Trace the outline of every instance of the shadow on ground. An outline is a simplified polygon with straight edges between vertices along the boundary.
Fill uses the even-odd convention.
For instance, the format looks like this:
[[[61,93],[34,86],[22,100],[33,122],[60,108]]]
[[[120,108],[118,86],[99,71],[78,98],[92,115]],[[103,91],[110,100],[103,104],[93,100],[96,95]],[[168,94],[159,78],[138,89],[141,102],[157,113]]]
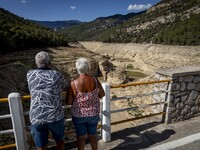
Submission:
[[[170,129],[160,129],[157,131],[153,128],[164,123],[160,122],[152,122],[147,124],[146,124],[135,127],[130,128],[126,128],[116,132],[113,132],[111,135],[111,142],[106,143],[102,142],[99,141],[98,149],[101,150],[132,150],[145,149],[153,145],[154,144],[161,142],[167,139],[172,135],[176,133],[174,130]],[[66,144],[65,145],[65,149],[68,150],[73,150],[77,149],[75,140]],[[86,141],[86,145],[85,150],[91,150],[91,148],[88,139]],[[50,148],[49,150],[55,149],[55,147],[52,149]]]
[[[115,148],[112,144],[112,148],[109,149],[111,150],[129,150],[127,149],[135,150],[147,148],[152,145],[159,142],[163,141],[167,139],[172,135],[175,134],[175,131],[171,129],[166,129],[161,132],[160,133],[154,130],[151,130],[151,128],[160,124],[162,124],[159,122],[153,122],[151,123],[142,125],[132,128],[127,128],[117,132],[111,134],[113,145],[115,142],[118,143],[117,141],[121,140],[122,141],[123,139],[123,142],[115,146]]]

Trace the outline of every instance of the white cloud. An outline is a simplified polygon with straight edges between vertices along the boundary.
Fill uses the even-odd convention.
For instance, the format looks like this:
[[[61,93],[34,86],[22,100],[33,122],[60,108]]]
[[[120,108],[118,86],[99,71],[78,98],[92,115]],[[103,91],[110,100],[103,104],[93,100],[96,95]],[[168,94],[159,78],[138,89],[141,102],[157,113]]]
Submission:
[[[70,9],[74,10],[75,8],[76,10],[76,6],[70,6]]]
[[[127,9],[128,10],[135,11],[139,11],[147,9],[151,7],[153,5],[149,4],[145,5],[141,4],[133,4],[135,5],[130,4]]]
[[[21,3],[27,3],[27,0],[21,0]]]

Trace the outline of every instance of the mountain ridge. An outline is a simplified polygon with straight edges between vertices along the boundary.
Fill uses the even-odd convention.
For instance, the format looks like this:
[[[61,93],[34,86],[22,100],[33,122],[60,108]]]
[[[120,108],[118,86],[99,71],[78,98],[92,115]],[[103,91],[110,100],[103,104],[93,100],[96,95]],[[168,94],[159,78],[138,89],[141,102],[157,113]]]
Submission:
[[[104,28],[103,26],[104,29],[106,25],[107,27],[112,26],[116,26],[116,24],[120,24],[124,22],[130,18],[134,16],[146,12],[144,11],[140,11],[142,12],[134,13],[129,13],[124,15],[120,14],[116,14],[104,17],[98,17],[95,19],[91,21],[86,22],[82,22],[78,20],[74,20],[52,21],[45,21],[29,20],[31,21],[44,26],[49,28],[53,29],[57,28],[58,30],[62,29],[66,29],[66,28],[78,25],[84,24],[84,25],[88,24],[92,24],[96,22],[103,22],[99,24],[101,25],[104,24]],[[98,27],[99,26],[95,27],[98,28]]]
[[[153,6],[146,11],[140,14],[131,17],[125,21],[121,23],[117,24],[109,24],[105,25],[105,20],[95,20],[86,24],[76,26],[72,26],[61,31],[66,34],[81,41],[98,41],[112,43],[147,43],[179,45],[200,45],[200,37],[199,39],[200,32],[199,28],[200,16],[199,18],[200,10],[200,0],[162,0],[162,1]]]
[[[71,20],[57,21],[41,21],[33,20],[29,20],[29,21],[42,25],[42,26],[56,30],[62,29],[67,27],[75,25],[80,25],[78,24],[85,23],[78,20]]]
[[[15,15],[6,10],[0,9],[1,16],[0,17],[1,40],[3,44],[0,48],[11,50],[24,49],[38,47],[42,47],[67,45],[67,40],[76,41],[98,41],[108,43],[152,43],[157,44],[180,45],[200,45],[200,23],[199,25],[200,19],[199,15],[200,13],[200,0],[163,0],[147,10],[137,13],[130,13],[125,15],[117,14],[105,17],[99,17],[89,22],[81,22],[76,20],[62,21],[30,21]],[[41,26],[41,23],[45,24],[45,23],[49,24],[48,27]]]

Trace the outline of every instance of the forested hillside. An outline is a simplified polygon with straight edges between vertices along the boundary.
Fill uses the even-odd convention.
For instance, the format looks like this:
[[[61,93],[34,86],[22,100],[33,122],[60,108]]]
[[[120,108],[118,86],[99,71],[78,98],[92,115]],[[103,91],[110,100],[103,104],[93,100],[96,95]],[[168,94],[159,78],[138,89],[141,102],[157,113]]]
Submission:
[[[146,11],[124,15],[117,14],[112,16],[98,18],[90,22],[73,25],[62,30],[56,31],[52,29],[41,26],[30,21],[17,16],[1,8],[0,9],[0,42],[1,40],[0,49],[1,54],[24,49],[48,47],[63,46],[67,46],[69,40],[75,39],[81,41],[99,41],[113,43],[153,43],[158,44],[181,45],[200,45],[200,0],[163,0]]]
[[[200,0],[163,0],[157,4],[146,11],[142,13],[131,17],[126,21],[122,23],[108,28],[104,28],[104,25],[99,26],[98,22],[102,21],[101,19],[92,21],[97,23],[96,28],[89,23],[83,25],[75,26],[71,27],[64,31],[71,37],[74,37],[79,40],[83,40],[88,41],[93,40],[105,42],[116,43],[127,43],[131,42],[136,43],[154,43],[158,44],[189,45],[200,45]],[[110,20],[106,19],[105,22]]]
[[[33,48],[51,47],[60,46],[66,46],[68,45],[68,41],[67,37],[50,29],[48,29],[37,24],[35,24],[15,15],[1,8],[0,9],[0,42],[1,40],[0,48],[0,52],[1,54],[15,51]]]

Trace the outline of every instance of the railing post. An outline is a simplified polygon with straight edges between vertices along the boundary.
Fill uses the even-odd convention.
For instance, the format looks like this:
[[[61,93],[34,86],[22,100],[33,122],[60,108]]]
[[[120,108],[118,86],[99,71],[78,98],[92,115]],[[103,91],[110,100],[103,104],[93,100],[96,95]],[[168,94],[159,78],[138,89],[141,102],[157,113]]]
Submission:
[[[23,109],[21,101],[21,95],[18,93],[10,93],[8,97],[10,111],[12,122],[14,133],[15,139],[17,150],[28,150],[27,137],[25,126],[25,122],[23,113]]]
[[[102,139],[104,142],[108,142],[111,141],[111,121],[110,106],[110,85],[107,83],[102,83],[102,86],[105,92],[105,96],[103,97],[103,101],[102,116]]]

